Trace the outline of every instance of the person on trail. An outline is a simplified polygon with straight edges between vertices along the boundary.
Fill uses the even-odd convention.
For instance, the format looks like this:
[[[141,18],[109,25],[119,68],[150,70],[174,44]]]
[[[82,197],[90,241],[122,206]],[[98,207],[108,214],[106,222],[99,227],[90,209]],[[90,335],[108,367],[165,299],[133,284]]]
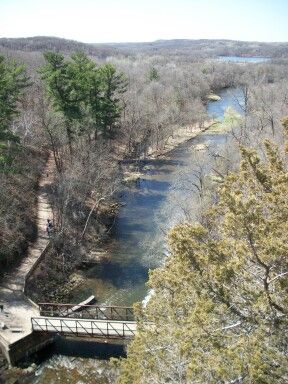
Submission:
[[[53,224],[51,220],[49,219],[47,219],[47,223],[46,230],[49,237],[50,237],[51,233],[52,235],[53,229]]]

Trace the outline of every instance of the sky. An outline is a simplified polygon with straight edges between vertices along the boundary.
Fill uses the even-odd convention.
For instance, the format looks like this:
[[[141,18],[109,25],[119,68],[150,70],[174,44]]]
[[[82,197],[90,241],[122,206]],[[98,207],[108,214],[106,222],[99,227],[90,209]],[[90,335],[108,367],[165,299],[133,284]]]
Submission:
[[[250,41],[270,41],[288,42],[288,0],[141,0],[30,0],[0,0],[0,37],[55,36],[90,43],[123,42],[135,42],[154,41],[160,39],[228,39]]]

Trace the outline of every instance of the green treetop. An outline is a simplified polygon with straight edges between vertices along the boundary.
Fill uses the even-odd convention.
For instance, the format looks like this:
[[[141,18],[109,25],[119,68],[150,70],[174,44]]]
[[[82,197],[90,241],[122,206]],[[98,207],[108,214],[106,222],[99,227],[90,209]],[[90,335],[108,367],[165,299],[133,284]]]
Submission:
[[[120,115],[121,109],[118,95],[125,91],[126,82],[122,73],[117,73],[115,68],[109,63],[99,67],[83,53],[77,53],[71,56],[69,61],[65,60],[64,56],[58,53],[46,52],[44,56],[47,64],[41,68],[40,72],[49,96],[55,111],[60,112],[64,118],[65,122],[67,137],[71,152],[77,125],[79,134],[86,132],[90,136],[90,131],[87,132],[87,126],[92,123],[96,139],[98,131],[102,132],[103,138],[110,137]]]
[[[73,133],[73,123],[82,118],[81,105],[84,96],[79,81],[77,63],[72,63],[69,65],[62,54],[51,52],[45,52],[44,57],[46,61],[46,65],[41,68],[40,72],[53,106],[56,112],[60,112],[64,117],[68,142],[71,152],[72,150]]]
[[[119,100],[119,95],[125,92],[127,84],[127,82],[123,74],[117,72],[113,65],[109,64],[106,64],[99,69],[99,73],[101,81],[101,89],[102,91],[100,109],[100,128],[105,138],[106,137],[111,137],[113,134],[113,128],[117,120],[120,116],[121,108],[122,110]]]
[[[151,67],[149,71],[149,72],[148,76],[150,81],[158,81],[160,76],[159,75],[159,74],[156,68],[155,67]]]

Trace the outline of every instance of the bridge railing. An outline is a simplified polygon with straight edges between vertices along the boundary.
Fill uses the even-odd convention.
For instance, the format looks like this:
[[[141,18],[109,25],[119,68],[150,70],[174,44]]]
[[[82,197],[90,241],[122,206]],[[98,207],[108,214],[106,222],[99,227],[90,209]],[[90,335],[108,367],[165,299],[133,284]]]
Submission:
[[[99,338],[103,337],[108,338],[131,338],[135,336],[136,330],[136,322],[127,322],[102,320],[87,320],[64,318],[45,318],[31,318],[32,330],[36,332],[42,332],[55,333],[65,335],[84,337],[92,337]]]
[[[71,304],[45,303],[39,303],[40,316],[51,317],[83,318],[85,319],[106,320],[131,321],[135,320],[133,311],[133,307],[109,306],[85,305]]]

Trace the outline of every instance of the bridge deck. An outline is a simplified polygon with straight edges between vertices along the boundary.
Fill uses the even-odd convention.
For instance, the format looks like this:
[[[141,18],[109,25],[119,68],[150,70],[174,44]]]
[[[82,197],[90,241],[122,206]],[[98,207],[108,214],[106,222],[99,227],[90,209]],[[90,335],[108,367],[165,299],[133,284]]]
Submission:
[[[93,337],[97,338],[101,337],[110,338],[133,338],[136,332],[136,321],[97,320],[72,318],[39,317],[33,317],[31,320],[33,332],[43,332],[56,333],[64,335]]]
[[[131,322],[135,321],[134,315],[132,307],[112,306],[103,306],[87,304],[83,302],[78,304],[71,304],[49,303],[39,303],[40,317],[74,318],[73,319],[79,318],[83,319],[104,320],[114,320],[118,321]]]

